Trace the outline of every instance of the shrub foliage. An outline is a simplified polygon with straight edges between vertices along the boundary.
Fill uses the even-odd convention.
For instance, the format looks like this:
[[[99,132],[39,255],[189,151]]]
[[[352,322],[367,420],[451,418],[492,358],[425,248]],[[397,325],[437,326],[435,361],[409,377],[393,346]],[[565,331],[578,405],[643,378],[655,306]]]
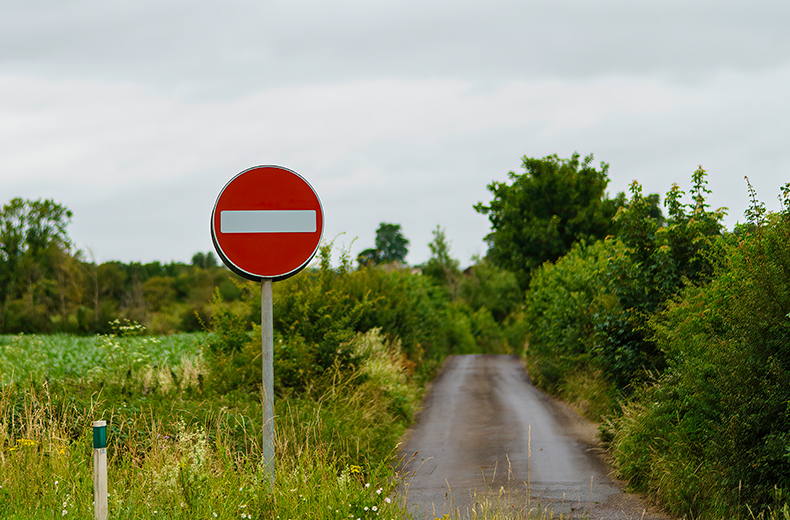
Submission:
[[[637,182],[615,216],[617,235],[595,243],[578,242],[568,254],[533,271],[525,302],[526,361],[535,382],[549,391],[575,401],[590,416],[603,420],[602,432],[619,471],[633,489],[653,494],[674,514],[697,518],[717,518],[770,512],[790,487],[790,272],[790,183],[781,189],[782,211],[768,213],[748,184],[753,203],[746,214],[748,222],[727,233],[721,224],[725,211],[708,208],[706,173],[701,167],[692,174],[689,203],[678,185],[673,185],[665,197],[666,221],[656,217],[651,197],[644,197]]]

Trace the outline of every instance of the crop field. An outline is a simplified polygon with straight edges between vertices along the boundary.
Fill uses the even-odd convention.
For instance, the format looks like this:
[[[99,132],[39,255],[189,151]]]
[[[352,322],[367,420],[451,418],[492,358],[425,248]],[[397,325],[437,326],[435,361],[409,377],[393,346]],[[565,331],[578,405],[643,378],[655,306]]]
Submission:
[[[202,363],[202,352],[207,340],[207,333],[182,333],[168,336],[155,337],[104,335],[87,336],[83,337],[65,334],[45,335],[0,335],[0,386],[27,381],[72,380],[96,381],[107,379],[113,374],[130,372],[137,373],[148,367],[152,370],[156,367],[180,369],[185,365]]]

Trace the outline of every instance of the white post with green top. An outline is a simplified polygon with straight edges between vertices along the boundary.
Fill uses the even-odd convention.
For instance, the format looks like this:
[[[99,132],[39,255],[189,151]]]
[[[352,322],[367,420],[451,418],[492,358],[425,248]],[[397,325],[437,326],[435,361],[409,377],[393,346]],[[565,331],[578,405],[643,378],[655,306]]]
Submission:
[[[106,421],[101,420],[92,422],[93,431],[94,495],[94,516],[95,520],[107,520],[108,516],[108,497],[107,474],[107,440]]]

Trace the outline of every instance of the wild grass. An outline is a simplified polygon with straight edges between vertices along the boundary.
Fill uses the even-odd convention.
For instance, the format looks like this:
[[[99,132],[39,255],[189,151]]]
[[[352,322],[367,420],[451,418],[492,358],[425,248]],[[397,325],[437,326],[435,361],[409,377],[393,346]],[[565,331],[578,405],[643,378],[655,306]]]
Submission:
[[[399,478],[388,462],[347,464],[322,437],[323,428],[317,415],[309,422],[287,415],[279,420],[275,446],[277,456],[274,486],[260,467],[260,430],[242,430],[248,449],[238,450],[236,417],[220,410],[205,424],[176,416],[156,417],[143,412],[124,417],[121,427],[139,432],[132,440],[109,439],[109,505],[112,518],[127,519],[157,518],[346,518],[403,517],[392,491]],[[89,421],[105,413],[111,423],[118,421],[101,400],[89,408],[62,407],[55,396],[44,389],[5,387],[0,394],[0,518],[92,518],[92,434]]]
[[[610,382],[606,380],[601,371],[584,368],[568,374],[558,390],[558,394],[562,400],[566,402],[581,415],[599,424],[605,416],[612,414],[616,407],[616,390]]]
[[[3,336],[0,357],[4,363],[0,388],[0,518],[92,518],[92,420],[108,420],[109,502],[111,518],[404,518],[408,515],[392,493],[400,478],[393,463],[396,442],[404,426],[401,411],[418,405],[419,393],[402,369],[397,345],[386,342],[376,330],[355,339],[352,347],[364,354],[364,361],[356,372],[334,371],[316,392],[280,399],[276,406],[275,479],[273,487],[260,467],[261,453],[260,397],[258,391],[217,392],[211,385],[212,356],[203,357],[206,335],[183,335],[167,338],[110,335],[88,338],[61,336]]]
[[[103,418],[110,424],[109,447],[109,504],[112,518],[340,518],[403,517],[392,491],[399,478],[388,457],[368,461],[364,449],[375,435],[365,421],[383,419],[376,406],[363,406],[360,392],[352,392],[343,399],[337,397],[350,388],[340,380],[320,402],[298,401],[280,404],[277,418],[275,483],[273,488],[261,467],[261,431],[255,418],[223,406],[215,409],[209,404],[186,411],[173,404],[169,414],[153,409],[131,409],[110,401],[97,392],[87,401],[73,401],[67,396],[49,389],[49,385],[6,385],[0,393],[0,518],[92,518],[91,420]],[[338,429],[341,415],[348,418],[351,431]],[[352,409],[363,411],[354,415]]]

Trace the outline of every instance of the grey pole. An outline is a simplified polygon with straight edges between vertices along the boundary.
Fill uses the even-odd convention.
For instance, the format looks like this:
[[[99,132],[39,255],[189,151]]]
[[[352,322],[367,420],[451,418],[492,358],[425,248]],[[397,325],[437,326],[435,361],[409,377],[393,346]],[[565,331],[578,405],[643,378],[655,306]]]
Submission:
[[[261,331],[262,335],[262,394],[263,416],[263,463],[272,485],[274,484],[274,407],[273,384],[273,304],[272,279],[262,279],[261,283],[262,293],[261,305],[262,309]]]

